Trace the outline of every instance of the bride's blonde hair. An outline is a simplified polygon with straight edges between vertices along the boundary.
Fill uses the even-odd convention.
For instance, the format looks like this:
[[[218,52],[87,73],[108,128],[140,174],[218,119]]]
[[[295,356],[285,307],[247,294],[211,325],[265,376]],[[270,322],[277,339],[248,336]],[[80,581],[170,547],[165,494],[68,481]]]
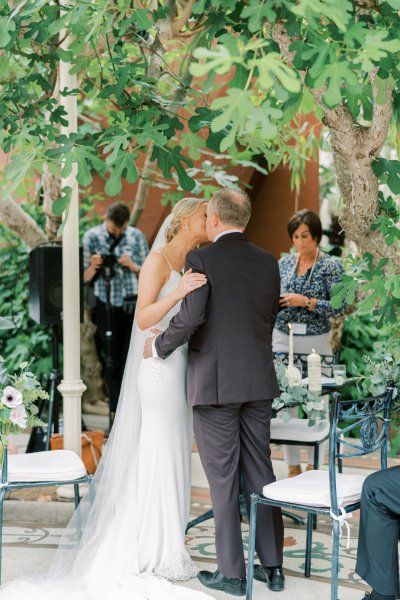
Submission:
[[[180,229],[182,225],[181,217],[189,217],[196,213],[199,208],[202,204],[207,202],[203,199],[187,197],[182,199],[176,203],[172,210],[172,219],[166,232],[166,241],[168,242],[172,240],[176,235]]]

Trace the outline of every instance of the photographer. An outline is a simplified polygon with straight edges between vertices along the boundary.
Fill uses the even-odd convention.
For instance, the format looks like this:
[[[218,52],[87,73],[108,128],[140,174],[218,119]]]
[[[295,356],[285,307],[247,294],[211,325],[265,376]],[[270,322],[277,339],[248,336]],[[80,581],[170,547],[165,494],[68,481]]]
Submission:
[[[108,208],[103,224],[88,230],[83,236],[84,260],[84,282],[93,285],[96,303],[93,313],[93,322],[97,325],[96,341],[105,369],[105,377],[109,393],[111,413],[116,411],[122,378],[129,345],[136,303],[139,271],[148,253],[148,245],[142,232],[136,228],[128,226],[130,215],[128,207],[120,201]]]

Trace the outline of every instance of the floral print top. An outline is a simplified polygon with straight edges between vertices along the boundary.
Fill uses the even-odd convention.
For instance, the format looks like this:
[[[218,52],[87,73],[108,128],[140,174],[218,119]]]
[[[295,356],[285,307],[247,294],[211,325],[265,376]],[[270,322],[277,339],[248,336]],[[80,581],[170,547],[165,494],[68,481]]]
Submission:
[[[279,331],[288,334],[288,323],[302,323],[307,325],[307,335],[320,335],[330,331],[329,318],[342,315],[345,310],[345,303],[338,309],[333,309],[330,302],[332,287],[340,281],[340,277],[344,270],[342,265],[337,258],[322,253],[321,257],[316,263],[313,269],[309,269],[303,275],[298,275],[296,271],[296,254],[286,255],[279,260],[279,266],[281,278],[281,295],[294,293],[317,299],[316,305],[313,311],[300,307],[289,307],[279,310],[276,322],[276,327]]]

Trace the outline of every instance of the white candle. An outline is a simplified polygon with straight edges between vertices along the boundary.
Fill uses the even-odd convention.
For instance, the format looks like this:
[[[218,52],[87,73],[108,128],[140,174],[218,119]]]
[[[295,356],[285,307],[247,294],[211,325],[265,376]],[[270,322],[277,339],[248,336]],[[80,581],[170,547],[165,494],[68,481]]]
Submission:
[[[315,392],[320,392],[322,388],[321,379],[321,357],[313,349],[311,354],[307,356],[308,378],[308,387],[310,391]]]
[[[293,367],[294,362],[293,355],[293,331],[291,323],[288,323],[289,333],[289,351],[288,364],[288,368]]]

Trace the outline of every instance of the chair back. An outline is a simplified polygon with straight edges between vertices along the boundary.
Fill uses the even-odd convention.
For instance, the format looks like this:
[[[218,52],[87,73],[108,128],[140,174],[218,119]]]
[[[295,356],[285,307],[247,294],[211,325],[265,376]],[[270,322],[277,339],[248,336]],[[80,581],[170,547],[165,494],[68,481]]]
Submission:
[[[367,455],[380,450],[381,454],[381,469],[387,469],[387,452],[388,436],[390,421],[391,407],[394,394],[394,383],[389,381],[385,393],[379,396],[355,400],[342,399],[340,393],[336,392],[332,394],[331,423],[329,441],[329,470],[331,505],[331,511],[339,515],[336,484],[336,471],[338,459]],[[356,437],[348,437],[350,432],[356,432]]]
[[[321,354],[321,367],[325,368],[323,373],[327,376],[332,376],[332,365],[337,363],[337,355],[327,355]],[[295,366],[303,366],[303,377],[307,372],[307,363],[308,353],[299,353],[293,352],[293,361]],[[281,361],[284,365],[288,365],[289,357],[289,352],[274,352],[274,358]]]

